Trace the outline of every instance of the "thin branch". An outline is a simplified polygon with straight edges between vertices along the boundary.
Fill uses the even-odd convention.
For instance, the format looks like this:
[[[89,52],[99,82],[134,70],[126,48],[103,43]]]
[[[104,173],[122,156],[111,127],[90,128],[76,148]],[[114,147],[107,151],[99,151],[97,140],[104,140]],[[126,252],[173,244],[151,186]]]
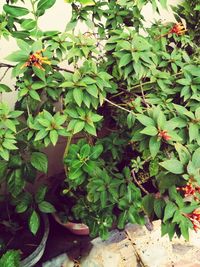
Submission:
[[[17,135],[24,131],[29,129],[30,128],[26,127],[22,129],[17,132],[16,131],[16,135]]]
[[[69,72],[70,73],[74,73],[74,71],[68,69],[62,68],[58,66],[54,66],[56,67],[53,66],[53,67],[55,70]]]
[[[138,181],[135,174],[134,170],[132,170],[131,173],[132,176],[134,181],[145,194],[149,194],[149,193]]]
[[[144,92],[143,87],[141,82],[140,85],[142,95],[143,101],[147,108],[149,108],[149,105],[146,101]]]
[[[8,66],[7,68],[4,72],[1,78],[0,79],[0,83],[6,75],[8,71],[10,68]]]
[[[123,107],[113,102],[106,98],[104,98],[104,102],[105,101],[114,106],[120,109],[129,113],[135,114],[134,113],[134,112]]]
[[[10,64],[4,63],[0,63],[0,68],[12,68],[16,66]]]

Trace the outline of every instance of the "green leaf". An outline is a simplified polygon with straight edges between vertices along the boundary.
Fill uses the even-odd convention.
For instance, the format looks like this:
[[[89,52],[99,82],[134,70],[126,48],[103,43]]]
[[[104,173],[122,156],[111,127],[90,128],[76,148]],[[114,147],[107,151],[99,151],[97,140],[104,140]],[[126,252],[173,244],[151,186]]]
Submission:
[[[95,2],[92,0],[79,0],[82,5],[85,6],[91,6],[95,5]]]
[[[98,159],[101,154],[103,151],[103,145],[101,144],[97,145],[96,144],[93,148],[93,151],[91,155],[90,156],[91,159]]]
[[[35,195],[35,200],[37,204],[38,202],[38,204],[43,201],[44,201],[45,196],[47,191],[47,186],[41,186],[37,191]]]
[[[162,142],[158,140],[156,136],[152,136],[154,137],[151,137],[149,143],[149,147],[152,158],[156,158],[155,157],[159,151],[160,149],[161,143]]]
[[[45,71],[38,68],[34,66],[32,66],[33,72],[34,70],[35,75],[43,81],[46,82]]]
[[[16,197],[21,193],[24,188],[25,184],[25,181],[22,176],[22,172],[21,169],[17,169],[13,171],[12,172],[9,177],[8,180],[8,188],[9,192],[13,195],[12,196]]]
[[[73,91],[73,95],[74,99],[78,105],[79,106],[81,106],[83,99],[83,93],[82,89],[78,88],[75,88]]]
[[[197,139],[199,135],[199,128],[198,124],[190,123],[189,126],[189,139],[191,143],[192,141]]]
[[[190,226],[188,219],[184,217],[183,217],[179,225],[181,232],[181,233],[186,240],[187,241],[189,241],[189,224]]]
[[[20,251],[14,250],[8,250],[5,254],[4,253],[0,259],[0,266],[3,267],[20,267],[21,263],[20,265]]]
[[[3,7],[4,11],[8,14],[14,17],[18,17],[27,15],[29,12],[30,11],[26,8],[21,7],[12,5],[5,4]]]
[[[85,158],[89,156],[91,149],[90,145],[89,144],[85,144],[81,147],[80,152],[81,157]]]
[[[96,85],[91,85],[86,88],[86,89],[88,93],[96,98],[98,97],[98,89]]]
[[[150,177],[157,175],[159,171],[159,162],[157,158],[154,158],[154,159],[150,161],[149,168]]]
[[[179,143],[176,143],[175,146],[176,151],[178,152],[179,158],[182,164],[184,164],[184,165],[188,163],[191,157],[189,152],[186,147]]]
[[[26,30],[31,30],[35,28],[36,26],[36,21],[31,19],[25,19],[21,25],[22,28]]]
[[[17,42],[17,44],[20,49],[28,54],[31,52],[31,49],[28,43],[20,39],[18,39]]]
[[[29,90],[29,94],[31,97],[33,99],[37,101],[41,101],[39,94],[35,91],[33,90]]]
[[[130,53],[128,54],[124,54],[121,58],[119,62],[118,67],[120,68],[127,65],[132,61],[132,57]]]
[[[156,136],[158,132],[159,131],[155,128],[157,127],[152,126],[148,126],[146,127],[141,131],[139,132],[142,134],[148,135],[151,136]]]
[[[133,44],[135,49],[139,51],[144,51],[149,50],[152,46],[144,37],[137,35],[135,35],[133,39]]]
[[[165,222],[169,219],[173,217],[174,214],[177,209],[177,207],[173,202],[169,201],[166,206],[165,208],[163,222]]]
[[[135,122],[135,115],[134,115],[131,113],[129,113],[127,117],[127,123],[129,130],[132,126],[133,128],[133,126]]]
[[[118,218],[118,225],[117,225],[119,229],[124,229],[126,223],[128,218],[128,214],[127,211],[125,211],[121,213]]]
[[[28,53],[27,55],[26,51],[17,51],[15,52],[14,52],[7,56],[6,58],[8,61],[17,62],[22,62],[20,61],[26,62],[28,58]]]
[[[51,130],[50,132],[50,136],[49,136],[51,141],[54,146],[55,146],[58,140],[58,132],[55,130]]]
[[[142,204],[144,208],[145,213],[149,216],[147,217],[151,217],[153,213],[154,209],[154,198],[152,194],[147,194],[149,195],[144,196],[142,200]]]
[[[83,121],[77,121],[75,125],[74,126],[74,134],[75,134],[82,131],[85,126],[85,122]]]
[[[8,165],[8,163],[2,160],[0,160],[0,182],[1,180],[1,179],[5,177],[6,172]]]
[[[27,203],[26,203],[22,201],[23,202],[21,202],[17,205],[15,210],[16,210],[17,213],[22,213],[26,211],[28,207]]]
[[[31,165],[39,171],[46,173],[47,173],[48,167],[48,160],[47,156],[43,153],[39,152],[33,152],[31,156]]]
[[[137,115],[137,117],[136,117],[139,122],[145,126],[155,126],[155,123],[153,119],[145,115],[139,114],[141,115]]]
[[[40,202],[38,206],[40,211],[44,213],[54,213],[56,211],[53,205],[50,203],[46,201],[41,201],[43,202]]]
[[[192,158],[192,162],[195,168],[199,169],[200,167],[200,148],[196,149],[196,150],[193,154]]]
[[[100,197],[101,207],[103,208],[107,207],[106,206],[108,195],[107,191],[103,190],[105,191],[103,191],[100,193]]]
[[[9,92],[13,91],[8,87],[8,86],[4,84],[0,84],[0,93]]]
[[[184,173],[184,167],[182,163],[176,159],[169,159],[171,160],[167,160],[159,164],[161,165],[161,166],[172,173],[176,174],[180,174]]]
[[[165,9],[167,9],[167,0],[160,0],[160,2],[161,6]]]
[[[90,125],[89,124],[85,124],[84,130],[90,134],[96,136],[97,134],[96,133],[96,129]]]
[[[162,199],[154,199],[154,211],[157,217],[160,219],[163,217],[164,209],[164,208],[166,204],[164,200]]]
[[[55,4],[56,0],[40,0],[37,5],[37,9],[40,10],[46,10],[50,8]]]
[[[34,210],[31,215],[29,221],[29,227],[31,232],[32,232],[35,236],[39,228],[40,224],[40,220],[38,215],[35,210]]]

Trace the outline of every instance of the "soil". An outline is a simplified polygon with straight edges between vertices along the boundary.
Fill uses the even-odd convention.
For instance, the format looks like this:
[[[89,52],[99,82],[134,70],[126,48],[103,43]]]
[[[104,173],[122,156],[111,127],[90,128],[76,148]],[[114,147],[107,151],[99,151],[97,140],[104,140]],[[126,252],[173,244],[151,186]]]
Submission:
[[[0,252],[0,256],[6,251],[11,249],[18,250],[19,250],[21,255],[21,259],[23,259],[30,255],[38,246],[40,243],[43,237],[44,233],[44,224],[42,220],[41,219],[40,226],[40,227],[36,235],[33,235],[30,231],[28,227],[28,218],[25,216],[20,215],[13,212],[13,207],[8,207],[7,210],[9,210],[9,215],[8,217],[8,212],[5,213],[5,208],[6,204],[5,203],[1,203],[0,208],[0,212],[1,216],[0,221],[0,245],[1,243]],[[2,215],[3,213],[4,217]]]

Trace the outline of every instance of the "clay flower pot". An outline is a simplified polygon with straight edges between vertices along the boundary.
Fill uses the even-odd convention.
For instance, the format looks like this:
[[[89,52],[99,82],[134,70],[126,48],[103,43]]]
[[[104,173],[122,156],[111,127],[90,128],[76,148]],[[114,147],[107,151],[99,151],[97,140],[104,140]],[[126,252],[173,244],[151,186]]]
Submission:
[[[70,222],[62,223],[59,217],[56,213],[54,213],[52,214],[57,223],[58,223],[67,229],[72,233],[76,235],[89,235],[89,229],[87,225],[80,223],[76,223]]]

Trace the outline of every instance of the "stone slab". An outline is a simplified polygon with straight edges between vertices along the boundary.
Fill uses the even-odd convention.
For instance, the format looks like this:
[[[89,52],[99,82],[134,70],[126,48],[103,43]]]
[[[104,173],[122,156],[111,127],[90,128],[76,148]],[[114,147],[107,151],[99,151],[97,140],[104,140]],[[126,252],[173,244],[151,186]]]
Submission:
[[[144,227],[133,225],[127,225],[126,229],[127,233],[132,241],[137,252],[139,256],[142,261],[143,266],[150,267],[200,267],[200,232],[196,233],[194,231],[190,231],[190,239],[187,243],[183,238],[174,237],[171,243],[168,236],[161,237],[161,222],[156,220],[153,224],[153,230],[149,231]]]

